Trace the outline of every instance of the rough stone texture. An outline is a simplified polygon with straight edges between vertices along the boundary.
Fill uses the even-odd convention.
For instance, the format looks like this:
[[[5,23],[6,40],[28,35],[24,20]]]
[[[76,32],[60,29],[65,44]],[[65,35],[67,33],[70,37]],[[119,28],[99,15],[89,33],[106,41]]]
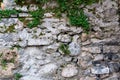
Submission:
[[[1,60],[0,65],[0,78],[5,77],[9,77],[13,76],[12,70],[16,68],[17,67],[19,62],[18,61],[19,56],[16,49],[12,50],[5,48],[1,48],[0,51],[0,62]]]
[[[71,37],[69,35],[65,34],[61,34],[58,36],[58,40],[62,42],[71,42]]]
[[[83,52],[84,51],[88,51],[92,53],[101,53],[101,51],[100,47],[82,47]]]
[[[76,42],[73,42],[69,44],[69,49],[71,57],[72,56],[76,56],[80,54],[81,53],[81,49],[80,44]]]
[[[24,76],[19,80],[119,80],[120,78],[119,73],[120,75],[120,32],[119,19],[118,2],[120,0],[100,0],[100,2],[96,3],[86,6],[80,6],[84,11],[88,18],[91,27],[89,32],[90,33],[86,34],[82,27],[78,27],[69,25],[68,19],[66,17],[63,13],[61,19],[55,18],[54,13],[50,12],[45,13],[44,16],[43,23],[37,27],[31,29],[27,28],[27,22],[23,22],[18,19],[16,15],[11,15],[10,18],[2,18],[0,21],[0,48],[12,48],[17,47],[18,49],[18,53],[20,57],[17,61],[20,62],[18,67],[13,71],[13,68],[17,66],[8,62],[7,66],[8,66],[7,70],[3,70],[1,66],[0,69],[0,80],[13,80],[13,76],[12,75],[17,72],[18,73],[22,74]],[[38,9],[38,6],[34,4],[20,6],[16,5],[14,7],[14,3],[13,0],[2,0],[5,5],[4,9],[8,9],[16,8],[14,9],[24,11],[18,15],[26,20],[32,20],[31,16],[28,11],[34,11]],[[59,52],[59,46],[62,42],[68,45],[71,53],[68,55],[64,55]],[[44,5],[43,9],[46,9],[46,7],[52,7],[53,9],[53,6],[57,5],[53,0],[50,4],[49,2],[45,5]],[[3,55],[5,59],[10,60],[14,56],[6,55],[5,54]],[[15,28],[12,32],[8,30],[12,27],[11,26]],[[1,56],[0,58],[0,64],[1,62]],[[7,50],[3,52],[7,52]],[[9,58],[7,57],[5,56],[9,56]],[[32,0],[27,0],[30,1]]]
[[[69,64],[64,68],[63,69],[61,75],[64,77],[72,77],[76,75],[77,75],[78,71],[76,66]]]
[[[103,51],[104,53],[108,53],[111,52],[116,53],[120,52],[120,46],[103,46]]]
[[[104,74],[109,73],[109,68],[105,66],[96,66],[98,67],[93,67],[91,70],[92,73],[95,74]]]

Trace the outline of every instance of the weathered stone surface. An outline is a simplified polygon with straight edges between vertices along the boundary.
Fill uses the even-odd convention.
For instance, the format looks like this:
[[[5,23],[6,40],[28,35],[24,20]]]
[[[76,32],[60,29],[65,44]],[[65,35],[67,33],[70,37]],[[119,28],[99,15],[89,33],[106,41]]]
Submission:
[[[36,39],[34,38],[29,38],[28,40],[28,44],[29,46],[36,45],[48,45],[52,43],[53,43],[54,39],[52,35],[53,34],[46,34],[44,35],[43,35]]]
[[[21,7],[20,10],[25,11],[23,12],[28,12],[27,6],[25,5]]]
[[[14,25],[15,29],[22,30],[24,25],[21,21],[18,20],[16,25],[15,26]]]
[[[96,78],[95,77],[91,77],[87,76],[88,77],[81,77],[80,80],[96,80]]]
[[[81,49],[80,44],[76,42],[73,42],[69,44],[69,48],[68,48],[70,52],[71,57],[72,56],[76,56],[80,54],[81,53]]]
[[[19,17],[29,17],[31,16],[27,13],[19,13]]]
[[[34,4],[30,4],[29,9],[29,11],[34,11],[38,9],[38,6]]]
[[[101,53],[101,51],[100,47],[82,47],[83,52],[84,51],[88,51],[92,53]]]
[[[28,40],[28,44],[29,46],[36,45],[48,45],[54,41],[48,39],[44,40],[46,39],[30,39]]]
[[[50,74],[54,75],[58,67],[57,65],[53,63],[48,63],[50,64],[47,64],[41,67],[41,68],[38,73],[40,75],[41,74],[42,75],[46,75]]]
[[[82,33],[81,37],[81,41],[86,41],[88,36],[87,33]]]
[[[53,16],[52,13],[46,13],[43,15],[47,18],[51,18]]]
[[[3,3],[4,4],[4,8],[2,9],[12,9],[14,7],[12,7],[15,3],[14,4],[14,0],[4,0]]]
[[[5,66],[8,68],[4,69],[2,68],[4,67],[0,66],[0,78],[4,78],[13,76],[13,72],[12,71],[15,67],[13,63],[9,63]]]
[[[110,72],[108,67],[104,66],[98,66],[91,68],[91,72],[94,74],[106,74]]]
[[[72,32],[68,34],[77,34],[82,32],[84,30],[80,27],[74,27],[76,26],[70,28],[70,29]]]
[[[19,62],[18,61],[19,56],[16,49],[12,50],[5,48],[2,49],[1,47],[0,52],[0,78],[4,78],[13,76],[13,72],[12,72],[14,68],[16,68],[17,67]]]
[[[41,76],[33,76],[29,75],[31,76],[25,76],[19,79],[22,80],[53,80],[55,79],[49,78],[45,78]]]
[[[115,61],[119,61],[120,57],[120,55],[113,53],[109,52],[111,53],[105,53],[104,58],[104,60],[110,60]]]
[[[111,76],[104,79],[102,80],[119,80],[120,78],[120,77],[119,73],[113,73]]]
[[[107,53],[111,52],[114,53],[118,53],[120,50],[120,46],[103,46],[103,53]]]
[[[108,66],[110,69],[111,74],[113,72],[119,72],[120,70],[120,63],[108,63]]]
[[[78,71],[76,66],[71,64],[69,64],[64,68],[63,69],[61,75],[64,77],[72,77],[76,75],[77,75]]]
[[[62,34],[58,35],[58,40],[62,42],[71,42],[71,36],[70,36],[67,34]]]
[[[16,24],[18,19],[14,18],[7,18],[9,19],[5,18],[4,19],[3,18],[1,22],[5,23],[4,24],[4,26],[8,27],[12,25]]]
[[[55,43],[53,44],[43,48],[43,50],[46,50],[44,51],[51,54],[56,52],[59,46],[59,44],[57,43]]]
[[[0,47],[8,47],[10,48],[14,46],[19,48],[20,58],[20,65],[15,72],[17,72],[23,75],[23,77],[19,80],[80,80],[94,80],[98,79],[103,80],[119,80],[119,76],[120,62],[119,57],[120,59],[119,51],[120,53],[119,42],[120,38],[119,35],[120,29],[118,20],[119,18],[117,11],[118,9],[118,1],[116,0],[103,0],[97,3],[85,6],[80,4],[80,8],[83,8],[85,15],[87,15],[88,19],[89,22],[91,27],[89,32],[86,35],[85,31],[82,26],[78,27],[70,25],[69,20],[67,17],[67,15],[63,13],[61,18],[59,19],[55,17],[55,13],[49,12],[44,14],[43,19],[44,17],[42,25],[38,25],[38,26],[31,29],[30,29],[26,27],[27,23],[26,21],[31,21],[32,19],[30,15],[29,17],[29,11],[34,11],[38,9],[38,5],[34,4],[19,6],[18,5],[12,6],[14,4],[13,0],[9,1],[7,0],[3,0],[3,3],[7,3],[7,7],[5,4],[5,9],[8,8],[12,9],[14,7],[15,9],[23,11],[24,12],[18,15],[21,17],[27,17],[29,18],[25,18],[25,22],[20,21],[18,18],[2,18],[0,22]],[[69,45],[69,49],[71,53],[72,54],[66,55],[61,55],[58,49],[61,42]],[[3,67],[0,67],[0,74],[4,72],[6,75],[11,74],[12,76],[12,68],[17,67],[12,64],[7,64],[10,68],[5,71],[1,71]],[[54,1],[50,1],[45,4],[42,8],[46,10],[47,7],[52,9],[55,8],[55,5],[58,6]],[[6,32],[7,29],[11,28],[10,26],[15,27],[14,32],[10,33],[10,31]],[[5,57],[3,58],[9,60],[14,57],[9,55],[6,55],[10,57]],[[17,15],[12,15],[9,17],[17,17]],[[9,78],[1,78],[1,80],[6,80]],[[33,0],[29,0],[26,2],[30,2]],[[3,73],[0,77],[4,76],[4,74]],[[3,9],[3,5],[0,9]],[[117,75],[113,75],[117,73],[119,74]],[[98,54],[93,54],[95,53],[100,53]],[[75,65],[71,64],[74,63]],[[60,37],[60,39],[57,38]],[[79,68],[76,67],[79,66]],[[18,47],[20,46],[21,48]],[[4,51],[5,52],[8,50]]]
[[[29,40],[27,39],[31,36],[30,35],[26,29],[24,29],[18,33],[20,39],[23,40]]]
[[[18,38],[17,34],[11,33],[7,33],[5,34],[1,34],[0,39],[0,40],[1,45],[0,46],[4,47],[5,46],[11,47],[12,46],[17,42]]]
[[[86,41],[81,43],[83,46],[88,45],[92,42],[89,40]]]
[[[105,59],[104,58],[104,55],[102,54],[97,54],[99,55],[95,56],[94,61],[101,60]]]

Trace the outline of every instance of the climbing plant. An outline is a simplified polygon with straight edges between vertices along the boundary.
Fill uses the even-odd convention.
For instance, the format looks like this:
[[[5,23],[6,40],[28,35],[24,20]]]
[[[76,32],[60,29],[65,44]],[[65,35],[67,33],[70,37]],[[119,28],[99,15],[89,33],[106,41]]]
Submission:
[[[82,28],[86,31],[89,31],[90,27],[90,24],[89,24],[87,16],[85,15],[83,9],[79,7],[82,5],[84,6],[88,5],[92,5],[90,4],[100,1],[98,0],[15,0],[15,2],[19,5],[23,5],[29,3],[27,4],[33,3],[37,4],[39,6],[39,10],[33,11],[28,12],[32,15],[33,20],[26,25],[30,28],[36,27],[39,24],[41,24],[44,12],[48,11],[46,10],[51,11],[56,14],[55,15],[55,16],[60,18],[61,17],[63,16],[61,15],[62,13],[66,14],[69,20],[70,24],[70,25],[80,27],[84,27]],[[13,10],[14,11],[7,10],[5,11],[0,11],[0,18],[5,17],[7,17],[11,15],[12,14],[16,14],[17,12]],[[51,9],[49,6],[49,10],[47,9],[42,9],[42,7],[47,3],[53,1],[54,1],[59,5]]]

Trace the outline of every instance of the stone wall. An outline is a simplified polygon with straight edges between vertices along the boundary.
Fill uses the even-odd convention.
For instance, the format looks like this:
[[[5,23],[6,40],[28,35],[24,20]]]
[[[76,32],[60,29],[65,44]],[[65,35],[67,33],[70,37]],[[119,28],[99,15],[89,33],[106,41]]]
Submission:
[[[9,73],[9,78],[4,72],[0,76],[1,80],[13,80],[13,74],[15,73],[19,73],[23,75],[23,77],[19,80],[120,80],[120,27],[119,23],[118,2],[120,0],[104,0],[100,2],[89,6],[84,7],[84,11],[87,16],[88,16],[91,27],[89,34],[85,33],[83,29],[80,27],[70,26],[67,19],[63,17],[63,18],[59,19],[55,18],[53,14],[51,13],[45,13],[44,16],[43,23],[37,27],[30,29],[26,27],[25,23],[20,21],[17,17],[3,18],[0,22],[0,45],[1,49],[6,48],[9,50],[11,48],[17,47],[18,49],[17,53],[20,56],[18,62],[19,60],[19,65],[15,70],[9,69],[14,72],[13,73]],[[27,6],[19,7],[21,6],[15,6],[16,9],[21,9],[19,10],[27,11],[37,9],[36,5],[31,4],[29,9],[27,9]],[[71,53],[67,55],[60,50],[59,47],[62,43],[68,45],[68,49]],[[29,13],[20,13],[19,16],[23,17],[26,19],[30,19],[30,17]],[[12,26],[10,25],[14,25],[14,32],[6,32],[6,28],[7,29]],[[1,74],[1,66],[0,68],[0,74]],[[2,76],[5,75],[4,77]]]

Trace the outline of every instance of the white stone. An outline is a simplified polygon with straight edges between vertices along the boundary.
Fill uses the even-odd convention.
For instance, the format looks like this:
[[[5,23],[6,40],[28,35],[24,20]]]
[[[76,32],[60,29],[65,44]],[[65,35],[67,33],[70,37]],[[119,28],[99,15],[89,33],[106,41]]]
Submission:
[[[52,79],[44,78],[40,76],[34,76],[36,75],[32,76],[34,75],[28,75],[27,76],[23,76],[23,77],[19,79],[21,80],[54,80]]]
[[[29,47],[31,45],[48,45],[54,42],[53,41],[52,39],[47,39],[41,38],[43,39],[28,39],[28,43]]]
[[[2,21],[6,27],[8,27],[12,25],[17,23],[18,19],[14,18],[5,19],[7,18],[3,19],[2,20]]]
[[[43,15],[47,18],[51,18],[53,16],[52,13],[46,13]]]
[[[20,38],[23,39],[25,38],[28,42],[28,44],[29,46],[34,45],[48,45],[52,43],[53,43],[54,39],[52,34],[48,33],[47,33],[44,35],[36,36],[39,38],[34,38],[34,36],[33,38],[34,34],[28,34],[26,30],[22,32],[25,32],[21,34],[20,33]],[[28,37],[28,35],[29,35],[29,36]]]
[[[56,27],[56,28],[62,32],[65,31],[70,31],[70,27],[69,29],[66,25],[65,27],[65,24],[60,24],[60,25]]]
[[[51,54],[56,52],[59,46],[59,44],[57,43],[55,43],[53,44],[43,48],[44,51]]]
[[[68,65],[64,68],[63,69],[61,75],[64,77],[72,77],[78,74],[78,71],[76,66],[71,64]]]
[[[22,6],[21,10],[27,12],[28,11],[27,6]]]
[[[80,33],[84,30],[80,27],[77,27],[73,26],[75,27],[70,27],[70,30],[73,32],[70,34]]]
[[[62,34],[58,35],[58,40],[62,42],[71,42],[71,36],[70,36],[67,34]]]
[[[20,21],[18,19],[16,26],[15,24],[15,29],[19,29],[19,30],[23,29],[23,25],[25,25]]]
[[[44,75],[52,74],[55,73],[58,67],[57,65],[53,63],[48,63],[50,64],[47,64],[41,67],[40,71],[39,69],[39,74]]]
[[[27,13],[19,13],[19,17],[29,17],[31,16]]]
[[[25,40],[18,42],[19,46],[24,47],[28,46],[27,45],[27,41]]]
[[[76,56],[80,54],[81,53],[80,44],[76,42],[73,42],[69,44],[69,48],[68,48],[70,52],[71,57],[72,56]]]
[[[97,66],[99,67],[95,67],[91,68],[91,72],[94,74],[105,74],[109,73],[109,68],[105,66]]]
[[[47,27],[47,31],[48,30],[53,34],[59,34],[61,32],[52,26],[54,25],[52,24],[48,21],[44,21],[46,22],[42,23],[42,27],[43,25],[46,29]]]
[[[11,6],[15,4],[14,0],[3,0],[4,8],[5,9],[12,9],[13,7]]]
[[[22,31],[18,33],[18,34],[20,38],[20,39],[24,40],[28,40],[29,36],[30,36],[26,29],[23,29]]]
[[[101,60],[103,60],[104,56],[105,55],[99,54],[96,56],[95,55],[94,61]]]

